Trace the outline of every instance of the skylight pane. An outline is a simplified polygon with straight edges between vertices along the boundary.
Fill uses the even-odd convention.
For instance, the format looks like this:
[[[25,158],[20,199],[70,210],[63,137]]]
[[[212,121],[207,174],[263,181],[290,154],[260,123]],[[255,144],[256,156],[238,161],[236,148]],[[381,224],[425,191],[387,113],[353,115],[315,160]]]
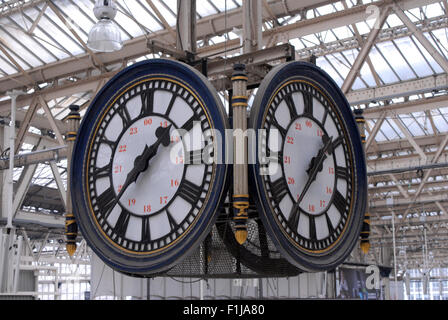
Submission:
[[[41,19],[39,23],[39,27],[46,31],[49,34],[63,47],[69,52],[75,55],[81,54],[85,52],[79,43],[77,42],[68,35],[70,32],[62,23],[59,19],[52,11],[48,10],[45,14],[48,14],[48,18],[44,15]],[[50,21],[51,18],[54,22]],[[59,21],[59,23],[56,22]]]
[[[415,78],[415,76],[412,70],[408,65],[406,61],[390,40],[386,42],[378,43],[377,46],[389,63],[394,69],[394,70],[399,76],[403,80],[407,80]]]
[[[373,47],[369,55],[374,66],[376,71],[380,77],[386,83],[391,83],[398,82],[399,80],[395,75],[384,59],[375,47]]]
[[[433,74],[433,72],[418,49],[408,36],[404,38],[400,38],[395,40],[394,41],[411,65],[412,67],[419,77],[425,77]]]
[[[196,12],[203,17],[211,15],[218,13],[217,12],[209,2],[205,0],[203,0],[197,3],[197,5]],[[230,2],[229,0],[228,2]]]
[[[411,115],[404,115],[398,118],[403,122],[403,123],[406,128],[408,129],[412,136],[422,136],[426,134],[421,130],[421,128],[420,127]]]
[[[226,1],[218,0],[212,0],[213,3],[221,12],[225,12],[226,8]],[[227,11],[237,8],[236,4],[232,1],[227,1]],[[202,1],[201,2],[202,4]]]
[[[316,61],[317,66],[318,66],[321,68],[330,75],[331,78],[341,87],[343,83],[343,80],[329,63],[325,58],[321,57],[319,57]]]
[[[423,54],[430,64],[433,69],[434,69],[436,73],[441,73],[445,72],[443,70],[434,59],[432,56],[423,46],[414,36],[412,36],[416,44]]]

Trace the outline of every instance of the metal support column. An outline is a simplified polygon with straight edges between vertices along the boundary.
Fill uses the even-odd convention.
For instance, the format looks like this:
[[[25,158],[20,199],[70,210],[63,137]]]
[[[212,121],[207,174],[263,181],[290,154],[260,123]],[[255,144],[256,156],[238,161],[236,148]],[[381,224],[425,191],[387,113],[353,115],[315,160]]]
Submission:
[[[262,9],[263,11],[262,1],[256,0],[244,0],[243,3],[243,47],[244,53],[250,53],[262,49]]]
[[[369,203],[367,198],[366,211],[364,217],[363,223],[361,231],[361,236],[360,247],[363,253],[367,254],[370,248],[370,243],[369,239],[370,231],[370,222]],[[358,125],[364,152],[366,155],[366,136],[365,119],[363,116],[363,109],[357,109],[354,111],[355,115],[355,119]]]
[[[4,216],[6,210],[7,216],[7,223],[6,228],[10,229],[14,227],[12,223],[14,213],[13,210],[13,199],[14,195],[13,186],[14,159],[15,148],[16,126],[15,128],[16,120],[16,103],[17,97],[24,93],[20,91],[14,90],[11,92],[6,93],[11,97],[11,115],[9,131],[9,154],[10,152],[9,161],[9,167],[7,175],[7,183],[3,185],[3,201],[4,201],[2,210],[5,210],[3,213]],[[6,142],[5,145],[6,148]]]
[[[72,105],[69,107],[71,111],[67,118],[69,129],[66,135],[67,145],[68,149],[67,158],[67,184],[66,207],[66,220],[65,227],[66,243],[66,247],[68,254],[72,257],[76,250],[76,240],[78,233],[78,229],[73,211],[71,196],[71,161],[74,144],[76,139],[80,121],[79,106],[75,105]]]
[[[177,21],[176,25],[177,45],[177,49],[181,51],[186,51],[194,54],[196,51],[196,0],[177,0]]]
[[[247,226],[249,202],[248,179],[248,161],[247,138],[247,108],[248,104],[247,87],[248,78],[245,69],[245,65],[237,63],[234,67],[234,72],[231,79],[233,84],[233,94],[230,107],[233,111],[234,154],[233,171],[233,201],[234,215],[233,219],[235,223],[235,237],[239,244],[243,244],[247,238]]]

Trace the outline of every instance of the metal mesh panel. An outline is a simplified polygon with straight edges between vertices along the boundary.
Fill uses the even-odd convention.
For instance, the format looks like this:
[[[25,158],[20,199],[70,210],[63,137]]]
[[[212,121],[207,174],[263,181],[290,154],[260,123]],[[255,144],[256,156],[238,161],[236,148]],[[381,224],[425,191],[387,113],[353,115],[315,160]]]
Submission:
[[[250,214],[250,218],[248,222],[248,237],[246,243],[239,245],[235,239],[234,234],[234,227],[229,214],[229,204],[226,202],[221,211],[223,212],[211,232],[200,246],[180,263],[161,276],[178,277],[221,278],[249,278],[272,277],[285,277],[298,275],[301,271],[293,266],[284,259],[277,250],[267,234],[255,209],[251,207]]]

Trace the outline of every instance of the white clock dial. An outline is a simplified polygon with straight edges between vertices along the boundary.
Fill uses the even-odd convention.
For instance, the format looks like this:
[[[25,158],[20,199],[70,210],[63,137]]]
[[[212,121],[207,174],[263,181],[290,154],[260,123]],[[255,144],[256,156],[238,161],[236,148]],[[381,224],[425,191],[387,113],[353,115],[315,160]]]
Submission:
[[[206,199],[211,185],[213,166],[201,162],[201,155],[210,142],[204,138],[211,126],[205,113],[193,93],[177,82],[166,80],[153,80],[140,83],[130,88],[117,99],[108,110],[99,126],[92,145],[89,174],[90,195],[97,221],[106,237],[116,245],[135,252],[150,252],[166,247],[187,232],[197,217]],[[199,163],[191,158],[199,155]],[[181,130],[187,133],[181,136]]]
[[[284,86],[279,90],[266,114],[264,127],[269,134],[266,141],[268,154],[278,154],[280,157],[271,157],[280,163],[281,169],[273,174],[263,176],[265,184],[276,219],[286,233],[298,247],[311,251],[322,251],[332,246],[341,235],[348,217],[351,199],[351,187],[352,181],[349,171],[349,162],[347,142],[338,116],[330,106],[330,101],[318,90],[308,83],[297,81]]]

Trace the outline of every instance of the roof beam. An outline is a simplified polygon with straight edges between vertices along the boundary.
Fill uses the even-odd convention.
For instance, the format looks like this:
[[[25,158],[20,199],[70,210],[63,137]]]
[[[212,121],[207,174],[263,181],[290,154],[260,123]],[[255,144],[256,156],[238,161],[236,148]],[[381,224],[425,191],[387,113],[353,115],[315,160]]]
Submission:
[[[380,8],[380,14],[377,20],[373,29],[371,30],[367,39],[364,43],[354,63],[341,88],[342,92],[345,94],[351,89],[358,75],[376,40],[381,29],[389,15],[390,9],[391,11],[391,6],[386,4]]]
[[[349,9],[322,16],[267,30],[263,34],[264,41],[268,41],[274,33],[283,33],[288,40],[295,38],[366,20],[368,16],[366,9],[369,5],[376,5],[381,6],[387,1],[383,0],[363,5],[355,6]],[[120,62],[126,59],[140,57],[148,53],[146,36],[151,40],[156,40],[166,43],[172,43],[172,37],[166,29],[148,35],[127,41],[122,50],[112,53],[97,53],[98,59],[102,61],[104,65]],[[88,53],[42,66],[28,71],[34,81],[41,82],[78,73],[85,70],[90,63]],[[226,12],[206,17],[197,21],[197,38],[201,39],[221,34],[234,28],[242,28],[242,7]],[[277,17],[299,13],[305,8],[310,8],[337,1],[313,1],[309,0],[299,1],[288,0],[287,4],[289,12],[285,11],[282,1],[269,2],[271,9]],[[16,83],[29,83],[20,73],[4,79],[0,79],[1,92],[23,87]],[[399,2],[402,8],[409,9],[437,2],[437,0],[400,0]],[[197,51],[207,56],[210,52],[205,47]],[[270,19],[266,15],[263,20]],[[237,39],[237,45],[239,45],[239,39]]]
[[[377,119],[381,117],[383,113],[387,111],[388,115],[394,115],[407,114],[415,112],[419,112],[436,109],[448,106],[448,95],[444,95],[432,98],[417,99],[412,101],[400,103],[395,103],[383,106],[377,107],[368,108],[364,109],[364,114],[363,114],[366,119]]]
[[[430,54],[442,68],[448,74],[448,60],[442,55],[439,52],[416,26],[410,19],[402,9],[399,4],[395,3],[394,6],[394,11],[401,20],[413,33],[413,34],[423,46]]]

